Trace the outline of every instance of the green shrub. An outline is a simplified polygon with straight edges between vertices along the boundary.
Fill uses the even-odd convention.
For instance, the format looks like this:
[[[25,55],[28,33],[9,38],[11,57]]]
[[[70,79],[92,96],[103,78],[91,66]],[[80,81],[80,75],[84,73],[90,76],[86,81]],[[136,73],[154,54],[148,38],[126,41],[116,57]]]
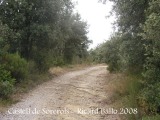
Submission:
[[[157,115],[153,116],[147,116],[142,118],[142,120],[160,120],[160,115]]]
[[[160,11],[159,7],[160,5],[160,1],[158,0],[151,0],[150,2],[149,0],[149,5],[145,13],[146,13],[146,19],[144,25],[142,25],[143,32],[141,35],[145,41],[145,42],[144,46],[146,51],[145,56],[146,54],[146,61],[144,65],[144,71],[143,75],[145,79],[144,83],[144,88],[141,92],[141,98],[143,98],[144,99],[140,99],[141,103],[145,103],[143,106],[144,109],[146,105],[147,106],[146,109],[147,113],[154,115],[158,113],[159,115],[160,113],[160,38],[159,40],[160,36]]]
[[[55,66],[61,66],[65,65],[65,63],[63,59],[63,57],[59,57],[55,58],[52,62],[52,65]]]
[[[146,114],[150,113],[151,114],[155,114],[160,112],[160,83],[154,83],[156,84],[148,85],[148,87],[145,86],[145,87],[141,92],[139,99],[139,104],[140,104],[142,108],[145,113]]]
[[[27,77],[28,71],[28,64],[26,60],[22,58],[16,53],[17,54],[9,54],[5,55],[5,61],[3,61],[3,62],[5,69],[11,72],[11,76],[16,79],[16,82],[19,82]]]
[[[44,72],[48,70],[49,68],[50,63],[47,56],[49,54],[45,51],[46,50],[42,51],[36,52],[38,53],[34,56],[34,60],[36,67],[39,71],[40,72]]]
[[[12,78],[10,72],[4,69],[5,68],[0,65],[0,97],[4,97],[10,95],[12,93],[15,81],[16,80]]]
[[[55,57],[57,56],[53,55],[53,53],[47,52],[48,51],[41,49],[43,50],[36,52],[38,53],[34,55],[34,59],[33,60],[35,64],[36,69],[40,72],[45,72],[52,66],[63,66],[65,63],[62,56]]]

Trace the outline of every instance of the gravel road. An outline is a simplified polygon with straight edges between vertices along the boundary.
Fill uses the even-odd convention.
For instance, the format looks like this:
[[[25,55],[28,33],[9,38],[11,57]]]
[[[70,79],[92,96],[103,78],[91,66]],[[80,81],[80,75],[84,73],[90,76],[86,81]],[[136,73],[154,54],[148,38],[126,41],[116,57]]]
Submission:
[[[94,67],[89,67],[82,70],[75,71],[69,72],[61,76],[54,78],[54,79],[39,86],[32,91],[30,92],[19,102],[10,107],[4,114],[0,114],[0,120],[120,120],[119,116],[118,115],[113,113],[112,105],[111,107],[106,100],[108,101],[110,92],[106,90],[106,85],[108,80],[107,75],[109,74],[107,70],[106,71],[106,66],[96,66]]]

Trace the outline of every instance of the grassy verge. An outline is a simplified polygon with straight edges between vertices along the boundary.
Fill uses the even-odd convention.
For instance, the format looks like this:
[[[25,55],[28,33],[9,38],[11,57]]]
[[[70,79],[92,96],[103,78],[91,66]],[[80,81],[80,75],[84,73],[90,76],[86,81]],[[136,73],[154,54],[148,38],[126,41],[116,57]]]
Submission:
[[[120,116],[122,120],[160,120],[160,115],[150,115],[146,114],[144,110],[143,109],[144,106],[140,103],[138,102],[140,98],[140,91],[141,91],[143,87],[141,83],[141,81],[144,79],[139,75],[116,73],[109,76],[115,76],[113,77],[112,77],[110,82],[109,83],[109,90],[113,91],[113,93],[112,97],[114,102],[112,104],[115,108],[119,109],[121,108],[125,108],[129,109],[131,108],[135,109],[136,108],[138,112],[137,114],[124,114]],[[143,107],[140,107],[141,106]]]
[[[139,76],[135,76],[127,74],[113,74],[114,76],[118,76],[113,78],[110,84],[110,86],[113,92],[114,98],[115,99],[113,105],[114,106],[118,109],[122,109],[121,108],[125,109],[129,109],[131,112],[131,114],[130,114],[126,111],[127,113],[120,116],[122,120],[140,120],[140,108],[139,110],[137,101],[138,95],[138,93],[140,88],[140,84],[141,78]],[[139,112],[135,114],[132,111],[133,109],[137,111]]]

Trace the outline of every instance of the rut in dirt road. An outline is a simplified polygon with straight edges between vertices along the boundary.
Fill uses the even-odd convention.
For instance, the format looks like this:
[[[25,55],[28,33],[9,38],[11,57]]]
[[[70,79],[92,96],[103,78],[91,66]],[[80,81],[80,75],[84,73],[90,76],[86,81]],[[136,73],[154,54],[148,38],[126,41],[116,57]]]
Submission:
[[[104,114],[101,108],[105,109],[113,107],[108,105],[104,101],[108,99],[108,94],[105,87],[105,84],[107,84],[107,80],[106,75],[110,73],[106,70],[106,66],[95,66],[97,67],[92,67],[77,71],[67,73],[63,75],[41,85],[31,92],[23,99],[18,103],[14,105],[6,111],[6,113],[0,115],[0,120],[120,120],[118,115],[108,114]]]

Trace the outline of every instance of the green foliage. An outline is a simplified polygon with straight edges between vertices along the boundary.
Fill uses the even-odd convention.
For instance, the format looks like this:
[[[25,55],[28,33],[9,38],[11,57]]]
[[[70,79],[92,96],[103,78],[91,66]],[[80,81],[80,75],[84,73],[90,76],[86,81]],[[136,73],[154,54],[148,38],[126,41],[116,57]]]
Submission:
[[[160,0],[129,0],[131,1],[125,0],[108,0],[114,3],[112,12],[116,15],[117,19],[115,25],[118,31],[118,36],[111,37],[110,40],[103,44],[107,49],[99,48],[103,51],[105,50],[104,54],[106,63],[109,65],[109,71],[115,71],[120,70],[129,72],[135,75],[141,73],[144,79],[141,82],[142,86],[140,92],[137,96],[139,102],[139,106],[142,108],[142,113],[147,114],[153,114],[160,113],[160,75],[160,42]],[[107,0],[99,0],[105,2]]]
[[[116,36],[112,36],[109,42],[108,40],[105,44],[106,49],[105,56],[106,60],[105,61],[108,65],[108,70],[111,71],[111,72],[120,70],[120,60],[119,45],[119,39],[118,35],[114,35]]]
[[[143,117],[142,120],[159,120],[160,119],[160,115],[155,115],[157,116],[151,116]]]
[[[160,65],[160,40],[159,42],[160,34],[160,11],[159,7],[160,5],[160,1],[158,0],[152,0],[150,3],[148,8],[146,12],[146,20],[143,26],[142,27],[144,31],[141,35],[146,41],[145,45],[146,53],[146,61],[144,67],[145,68],[144,71],[143,76],[145,77],[146,81],[144,81],[145,85],[143,90],[142,91],[142,98],[144,98],[143,101],[144,102],[146,103],[148,107],[146,111],[149,112],[153,113],[160,112],[160,88]]]
[[[139,36],[139,34],[142,30],[142,27],[141,29],[140,24],[143,24],[145,21],[145,11],[148,6],[148,1],[144,0],[136,0],[132,1],[124,0],[109,0],[112,1],[114,3],[112,12],[116,14],[117,19],[115,23],[115,27],[117,27],[118,31],[117,41],[120,41],[115,45],[119,48],[118,52],[119,54],[118,56],[120,60],[119,61],[117,65],[120,65],[121,70],[128,70],[137,72],[141,72],[143,68],[143,64],[145,60],[145,55],[144,57],[145,52],[144,45],[145,41],[142,40],[142,37]],[[117,56],[117,54],[115,53],[116,55],[114,56]]]
[[[159,95],[160,91],[160,88],[159,90],[160,86],[160,83],[155,83],[157,84],[152,84],[151,86],[151,84],[147,86],[145,86],[145,87],[141,92],[140,96],[139,97],[139,103],[142,108],[145,112],[145,114],[154,114],[158,112],[159,112],[159,108],[160,104],[159,102],[160,98],[160,93]]]
[[[0,5],[0,20],[2,21],[2,25],[7,27],[5,31],[6,35],[3,33],[3,41],[10,46],[8,50],[9,53],[13,53],[18,52],[20,56],[28,60],[34,61],[40,71],[45,71],[52,65],[58,65],[66,63],[72,63],[73,57],[77,56],[82,59],[86,58],[88,45],[90,41],[88,40],[87,35],[87,23],[81,20],[81,18],[79,14],[73,12],[73,3],[69,0],[48,0],[42,1],[44,0],[36,1],[38,0],[30,1],[25,0],[21,1],[17,0],[16,1],[10,0],[3,0]],[[58,62],[59,56],[63,59]],[[3,29],[0,28],[1,32],[5,30]],[[54,62],[50,61],[53,60]],[[1,36],[0,39],[1,41]]]
[[[44,71],[48,70],[49,66],[49,59],[48,61],[47,56],[48,54],[44,51],[46,50],[42,51],[42,50],[38,52],[37,51],[35,57],[34,55],[34,60],[36,64],[36,66],[40,72],[44,72]]]
[[[5,97],[9,95],[13,92],[14,82],[15,84],[15,79],[12,78],[10,72],[4,69],[4,66],[3,68],[1,64],[0,66],[0,97]]]
[[[111,42],[106,42],[106,49],[105,49],[107,56],[104,53],[105,59],[109,66],[109,70],[113,71],[122,70],[120,71],[125,71],[127,70],[133,72],[138,72],[136,73],[142,72],[143,68],[143,64],[145,61],[145,50],[144,45],[145,41],[143,41],[141,36],[139,36],[139,34],[142,30],[142,29],[139,24],[143,24],[145,21],[145,11],[148,6],[148,1],[144,0],[134,0],[130,1],[126,0],[108,0],[114,2],[112,13],[116,15],[116,20],[115,24],[114,24],[118,31],[115,33],[113,35],[109,40]]]
[[[65,43],[64,50],[63,49],[64,53],[64,61],[67,63],[72,63],[73,58],[77,56],[78,57],[83,59],[84,58],[87,56],[87,51],[88,45],[91,41],[88,40],[87,33],[87,23],[82,21],[81,22],[81,18],[79,14],[77,14],[73,16],[72,15],[69,21],[71,25],[67,27],[70,27],[68,28],[70,32],[68,37]]]
[[[5,69],[9,71],[10,71],[10,72],[12,76],[12,77],[16,79],[16,82],[20,82],[20,81],[25,79],[27,77],[28,71],[28,64],[26,60],[22,58],[16,53],[17,54],[7,54],[4,56],[3,57],[1,61],[1,62],[4,66]]]
[[[117,35],[119,34],[116,34],[114,35],[110,38],[111,39],[102,44],[96,47],[98,48],[95,49],[90,51],[90,56],[91,56],[93,61],[95,62],[102,63],[107,63],[108,65],[108,69],[111,73],[112,72],[120,70],[121,63],[119,62],[121,62],[120,53],[120,45],[119,45],[121,41],[119,39],[121,38]]]
[[[98,45],[95,49],[91,49],[89,52],[91,58],[93,62],[98,63],[104,63],[105,61],[105,56],[104,55],[106,50],[104,49],[106,49],[105,44],[102,44]]]
[[[52,60],[52,65],[55,66],[61,66],[65,65],[65,63],[62,57],[60,56],[56,58],[53,59],[55,60]]]

